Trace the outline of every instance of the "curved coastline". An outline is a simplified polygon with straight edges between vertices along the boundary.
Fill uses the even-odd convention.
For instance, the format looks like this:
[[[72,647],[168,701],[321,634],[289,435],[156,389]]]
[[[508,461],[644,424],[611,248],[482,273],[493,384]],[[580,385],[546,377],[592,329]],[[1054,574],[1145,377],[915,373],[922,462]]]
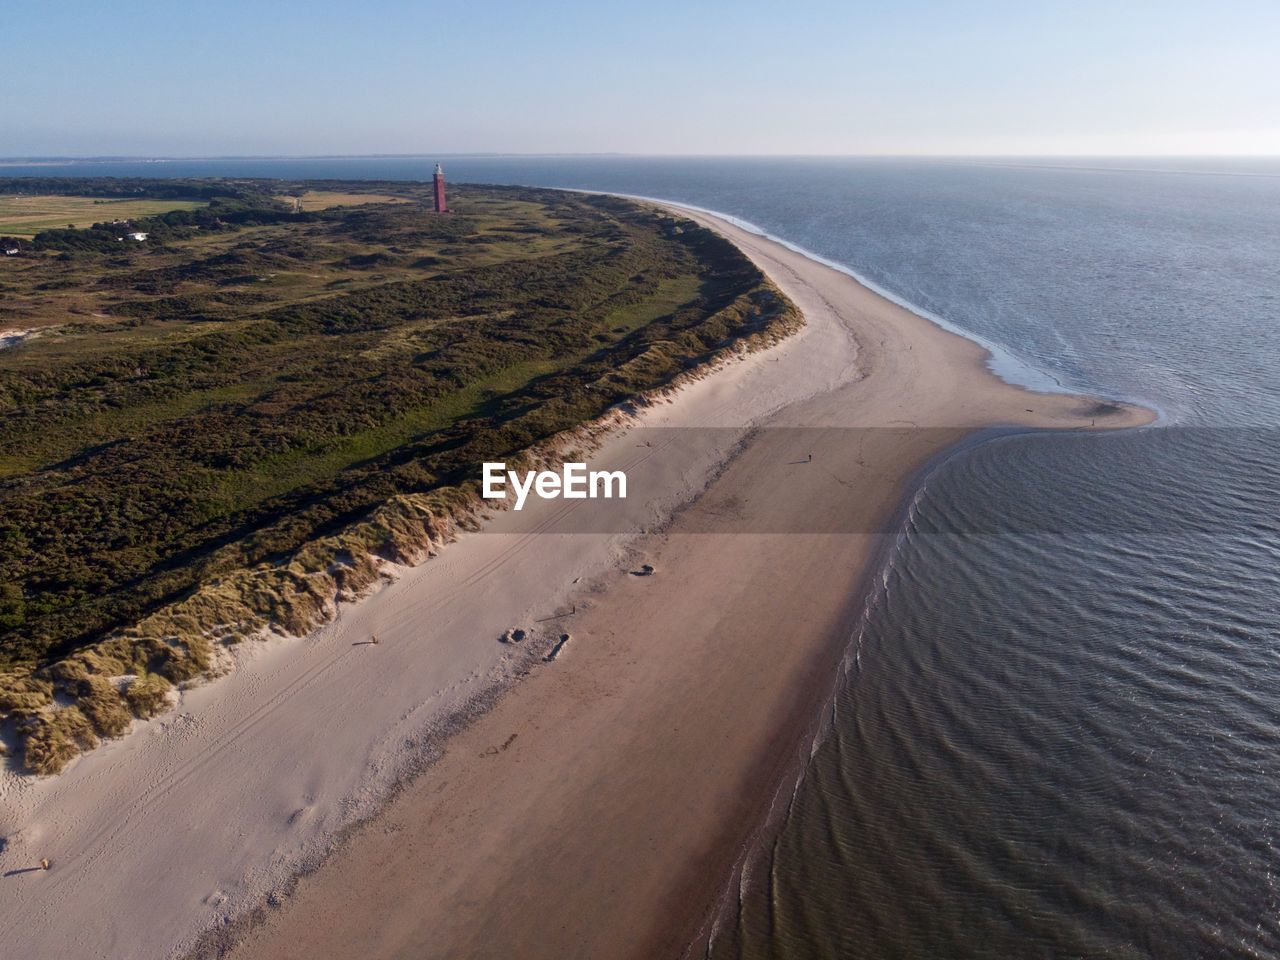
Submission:
[[[1091,391],[1065,384],[1051,374],[1019,356],[1009,348],[947,319],[914,303],[852,268],[769,231],[753,222],[729,213],[697,205],[641,195],[616,194],[631,199],[708,215],[747,232],[767,239],[807,258],[848,276],[874,293],[949,332],[967,339],[984,348],[990,355],[988,363],[992,373],[1011,385],[1034,391],[1094,395]],[[1137,402],[1124,397],[1114,397],[1125,402]]]
[[[392,957],[408,951],[434,956],[680,956],[719,911],[752,843],[764,835],[819,734],[820,720],[894,534],[734,533],[723,519],[745,510],[762,520],[848,506],[847,495],[812,473],[791,497],[776,488],[802,460],[812,437],[786,428],[754,436],[693,503],[642,548],[660,576],[639,582],[622,571],[592,591],[574,624],[575,645],[553,671],[537,672],[454,741],[431,776],[409,785],[367,830],[361,830],[231,955],[268,960],[314,949],[361,949],[369,957]],[[729,235],[801,308],[811,322],[804,332],[772,350],[795,377],[840,348],[838,383],[786,406],[762,422],[775,427],[872,427],[854,451],[844,435],[830,452],[834,472],[862,470],[865,515],[880,522],[910,507],[913,480],[989,427],[1095,429],[1148,424],[1150,411],[1075,395],[1034,393],[998,379],[987,365],[985,348],[885,299],[847,274],[708,214],[666,203],[664,207]],[[877,456],[862,460],[863,442],[879,445]],[[485,921],[501,903],[502,925]],[[922,387],[924,369],[939,375]],[[781,589],[777,606],[764,594]],[[328,921],[341,908],[347,922]]]
[[[902,497],[884,526],[895,531],[880,542],[867,563],[861,581],[853,595],[860,598],[859,614],[845,641],[841,655],[833,665],[829,685],[814,704],[809,727],[799,741],[792,765],[777,784],[765,816],[740,845],[732,867],[722,884],[715,906],[707,913],[681,956],[681,960],[709,955],[723,926],[734,924],[743,905],[741,900],[757,869],[766,869],[770,850],[784,828],[799,792],[803,788],[810,761],[833,730],[835,702],[841,690],[848,686],[850,675],[861,667],[862,638],[875,605],[882,600],[895,558],[907,535],[907,525],[926,492],[927,482],[953,459],[994,440],[1043,433],[1034,428],[1018,429],[994,427],[974,432],[938,452],[904,479]],[[1144,425],[1128,429],[1147,429]]]
[[[705,214],[752,234],[765,238],[807,258],[848,276],[877,295],[946,331],[973,342],[988,352],[988,367],[991,373],[1010,385],[1036,392],[1058,393],[1100,397],[1150,409],[1156,414],[1154,424],[1163,424],[1167,418],[1167,412],[1150,399],[1084,385],[1066,383],[1050,372],[1017,354],[1014,350],[913,302],[855,269],[778,235],[751,221],[732,214],[694,204],[637,194],[610,194],[669,208]],[[594,193],[598,191],[581,190],[575,192]]]
[[[800,304],[810,324],[781,345],[721,367],[607,442],[597,456],[647,477],[653,495],[635,503],[635,536],[544,533],[565,517],[559,506],[497,516],[482,537],[467,537],[305,641],[262,651],[227,680],[222,703],[197,688],[182,715],[78,763],[63,782],[39,790],[56,804],[22,830],[18,843],[88,839],[97,876],[54,870],[44,892],[15,906],[13,940],[32,957],[65,955],[68,943],[91,953],[128,932],[140,952],[157,943],[189,945],[192,926],[231,929],[266,897],[283,907],[263,912],[233,956],[279,958],[309,951],[391,958],[409,950],[442,955],[562,957],[580,948],[596,955],[678,955],[716,909],[723,883],[802,765],[892,534],[758,533],[841,509],[857,488],[870,532],[910,504],[913,477],[992,424],[1088,429],[1085,397],[1028,393],[991,375],[982,346],[880,296],[844,271],[708,214],[665,205],[728,235]],[[535,620],[572,603],[578,612],[565,655],[526,674],[492,663],[493,638],[517,616]],[[151,770],[144,797],[168,804],[101,812],[106,821],[70,828],[66,802],[76,790]],[[728,427],[716,448],[635,452],[635,429]],[[421,733],[499,675],[508,693],[439,744]],[[216,755],[228,745],[247,785],[219,808]],[[939,390],[958,390],[963,403],[923,403],[915,385],[937,365]],[[353,660],[349,641],[373,626],[384,638],[376,663]],[[826,426],[841,430],[819,454],[823,473],[791,471]],[[153,835],[176,811],[194,823],[187,839]],[[164,756],[207,728],[214,753]],[[1149,421],[1144,411],[1117,407],[1104,425],[1129,426]],[[232,720],[219,740],[219,713],[275,718],[271,729]],[[341,743],[292,725],[350,723]],[[440,672],[416,684],[444,684],[425,695],[404,682],[407,670]],[[869,457],[849,447],[849,429],[870,427]],[[638,580],[627,573],[641,558],[657,562],[659,576]],[[782,428],[738,442],[729,436],[758,424]],[[651,503],[678,515],[655,531]],[[149,826],[155,849],[128,845]],[[315,867],[294,886],[290,878],[300,863]],[[98,882],[123,865],[116,889]],[[1021,411],[1030,395],[1047,409]],[[193,795],[213,807],[184,809]],[[504,920],[496,931],[491,916],[500,903]],[[166,882],[168,862],[185,868]],[[110,931],[89,921],[112,916]]]
[[[698,494],[736,452],[740,437],[755,418],[840,380],[844,361],[838,356],[819,357],[803,382],[756,352],[692,372],[673,392],[607,420],[613,426],[586,442],[593,468],[625,469],[634,489],[627,501],[611,501],[606,524],[587,506],[540,500],[520,512],[498,513],[447,547],[436,561],[411,567],[384,563],[385,584],[363,600],[339,605],[335,620],[306,636],[236,646],[217,682],[184,689],[175,712],[134,724],[128,734],[78,758],[57,777],[33,778],[6,769],[0,776],[0,871],[50,859],[56,867],[0,888],[0,933],[7,944],[31,958],[114,952],[128,940],[134,947],[120,957],[153,957],[159,947],[185,952],[205,930],[228,931],[234,921],[287,894],[298,873],[314,869],[352,829],[372,818],[406,781],[435,760],[443,743],[521,678],[542,651],[495,642],[516,624],[529,628],[564,609],[630,560],[633,543]],[[642,428],[696,438],[637,452],[634,432]],[[374,632],[383,639],[374,658],[360,642]]]
[[[810,722],[799,742],[791,768],[777,783],[762,819],[740,845],[730,870],[722,879],[715,905],[707,911],[680,955],[686,958],[708,954],[722,925],[735,923],[752,870],[762,868],[770,847],[782,829],[803,783],[809,761],[832,730],[835,699],[859,665],[861,638],[872,609],[887,584],[888,570],[906,534],[906,525],[930,478],[956,457],[994,440],[1047,432],[1043,427],[1017,427],[993,425],[976,431],[942,448],[902,479],[902,495],[886,526],[897,532],[879,543],[865,567],[856,595],[861,598],[858,616],[848,635],[825,692],[814,704]],[[619,194],[677,212],[693,212],[727,224],[770,241],[848,277],[876,295],[940,329],[971,342],[986,352],[986,371],[1013,387],[1036,393],[1053,393],[1110,400],[1149,412],[1149,417],[1122,429],[1145,429],[1165,423],[1168,413],[1149,399],[1069,385],[1007,348],[914,303],[847,266],[779,236],[744,218],[698,205],[635,194]]]

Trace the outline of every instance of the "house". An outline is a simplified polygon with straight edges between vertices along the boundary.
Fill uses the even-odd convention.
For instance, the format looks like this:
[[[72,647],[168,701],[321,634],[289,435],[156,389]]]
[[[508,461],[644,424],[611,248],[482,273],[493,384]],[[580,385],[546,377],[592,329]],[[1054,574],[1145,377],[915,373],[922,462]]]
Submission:
[[[20,248],[15,244],[6,243],[3,248],[4,255],[9,256],[16,256],[20,254]]]
[[[126,234],[126,238],[134,241],[141,242],[147,240],[149,234],[145,232],[131,232]]]

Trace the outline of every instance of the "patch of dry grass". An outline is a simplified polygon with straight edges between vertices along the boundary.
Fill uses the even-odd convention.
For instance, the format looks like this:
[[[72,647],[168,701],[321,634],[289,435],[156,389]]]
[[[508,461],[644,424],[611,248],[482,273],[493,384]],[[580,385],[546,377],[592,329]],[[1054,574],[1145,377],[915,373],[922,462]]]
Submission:
[[[102,738],[118,737],[127,730],[134,716],[116,685],[108,678],[94,675],[77,685],[76,695],[78,707],[88,720],[95,734]]]
[[[44,775],[58,773],[78,754],[93,748],[98,742],[89,719],[75,706],[44,712],[24,718],[17,727],[23,738],[24,761],[27,767],[35,773]]]
[[[0,673],[0,713],[7,713],[19,716],[37,712],[53,703],[53,684],[50,679],[34,676],[29,668],[22,668]]]
[[[383,194],[335,191],[309,190],[298,196],[280,196],[276,198],[292,204],[295,200],[300,203],[302,212],[309,212],[344,206],[350,206],[373,203],[409,203],[414,202],[407,198]]]
[[[135,678],[125,689],[124,696],[133,714],[140,718],[145,719],[163,711],[168,705],[168,695],[172,687],[168,680],[157,674],[145,674]]]

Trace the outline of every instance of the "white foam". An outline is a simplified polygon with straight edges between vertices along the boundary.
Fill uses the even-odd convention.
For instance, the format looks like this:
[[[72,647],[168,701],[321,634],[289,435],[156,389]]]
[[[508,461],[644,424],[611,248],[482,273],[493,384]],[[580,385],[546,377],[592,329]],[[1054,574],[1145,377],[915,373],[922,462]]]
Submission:
[[[797,253],[849,276],[887,300],[948,331],[978,344],[988,352],[988,368],[1003,381],[1038,392],[1082,393],[1061,381],[1051,373],[1023,358],[1004,345],[965,328],[900,296],[850,267],[772,233],[752,222],[728,213],[688,203],[649,196],[588,190],[580,190],[575,192],[609,195],[669,205],[718,217],[743,230],[768,239]]]

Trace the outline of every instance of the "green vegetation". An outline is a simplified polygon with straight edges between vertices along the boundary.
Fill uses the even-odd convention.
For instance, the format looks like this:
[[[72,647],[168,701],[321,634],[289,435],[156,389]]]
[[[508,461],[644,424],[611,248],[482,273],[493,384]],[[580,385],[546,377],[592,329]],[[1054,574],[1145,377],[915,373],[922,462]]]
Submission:
[[[65,193],[160,193],[203,205],[137,223],[156,240],[122,249],[87,230],[44,232],[24,256],[0,259],[0,328],[42,328],[42,334],[0,353],[0,712],[24,740],[26,766],[43,773],[59,769],[71,755],[163,708],[169,686],[207,673],[217,644],[235,642],[265,629],[301,634],[329,616],[334,599],[354,597],[376,579],[376,558],[417,561],[475,507],[473,484],[482,460],[518,461],[540,442],[672,381],[730,349],[787,333],[798,320],[793,309],[731,244],[706,230],[617,199],[517,188],[451,187],[451,216],[428,214],[425,184],[75,181],[60,184]],[[298,212],[279,196],[341,197],[339,204]]]

